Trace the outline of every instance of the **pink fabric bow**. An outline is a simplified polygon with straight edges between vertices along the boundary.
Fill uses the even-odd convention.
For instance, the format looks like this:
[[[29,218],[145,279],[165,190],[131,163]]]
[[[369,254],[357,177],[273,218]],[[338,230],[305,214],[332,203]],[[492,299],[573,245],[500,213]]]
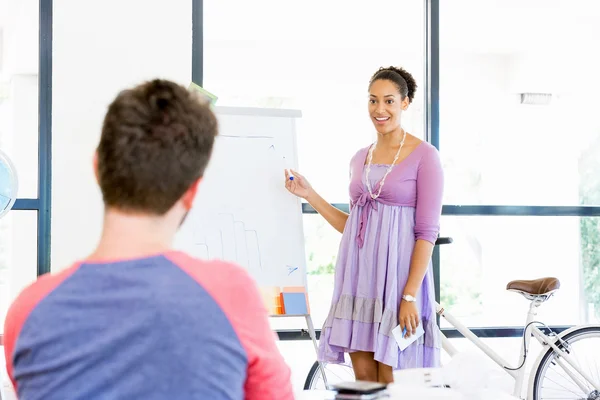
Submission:
[[[377,210],[377,202],[370,195],[368,191],[364,191],[354,205],[362,207],[361,212],[360,210],[359,224],[357,236],[357,241],[360,249],[363,247],[368,217],[369,213],[371,209]]]

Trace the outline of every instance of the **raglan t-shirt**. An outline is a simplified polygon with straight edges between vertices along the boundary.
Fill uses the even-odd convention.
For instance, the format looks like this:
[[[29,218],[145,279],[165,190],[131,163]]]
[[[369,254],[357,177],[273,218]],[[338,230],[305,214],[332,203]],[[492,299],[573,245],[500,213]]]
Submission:
[[[243,268],[221,261],[201,261],[179,252],[170,252],[145,258],[97,263],[82,262],[55,274],[44,275],[22,292],[9,309],[5,324],[4,341],[7,370],[20,400],[111,399],[293,399],[289,370],[275,344],[275,335],[268,325],[268,316],[254,281]]]

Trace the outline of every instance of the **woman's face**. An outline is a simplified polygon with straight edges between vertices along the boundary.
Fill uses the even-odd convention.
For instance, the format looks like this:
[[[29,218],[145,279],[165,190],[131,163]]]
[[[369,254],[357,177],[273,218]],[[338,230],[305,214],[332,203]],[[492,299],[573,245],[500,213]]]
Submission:
[[[387,134],[394,131],[400,127],[401,118],[401,114],[408,106],[408,96],[403,100],[397,86],[392,81],[379,79],[373,82],[369,89],[369,114],[374,125],[378,133],[383,134]]]

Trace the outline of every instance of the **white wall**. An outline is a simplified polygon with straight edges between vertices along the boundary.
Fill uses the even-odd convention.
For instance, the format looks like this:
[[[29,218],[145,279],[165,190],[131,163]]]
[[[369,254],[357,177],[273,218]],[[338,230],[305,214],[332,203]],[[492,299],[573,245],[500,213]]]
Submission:
[[[0,147],[12,160],[18,172],[19,187],[18,196],[22,198],[37,198],[38,175],[37,171],[38,93],[38,4],[37,0],[0,0]],[[25,286],[36,279],[37,251],[37,213],[33,211],[14,211],[3,217],[0,223],[0,334],[2,333],[4,316],[11,301]]]
[[[52,271],[59,270],[92,251],[99,237],[101,227],[102,203],[92,170],[92,158],[100,136],[102,120],[108,105],[120,90],[155,77],[170,79],[187,86],[191,80],[192,34],[192,0],[183,0],[168,2],[157,0],[140,0],[91,2],[72,0],[54,1],[53,42],[53,107],[52,248]]]
[[[37,84],[38,64],[38,2],[34,0],[5,0],[0,2],[0,145],[3,151],[9,155],[19,173],[19,197],[32,198],[37,197],[37,185],[38,181],[37,164],[38,88]]]

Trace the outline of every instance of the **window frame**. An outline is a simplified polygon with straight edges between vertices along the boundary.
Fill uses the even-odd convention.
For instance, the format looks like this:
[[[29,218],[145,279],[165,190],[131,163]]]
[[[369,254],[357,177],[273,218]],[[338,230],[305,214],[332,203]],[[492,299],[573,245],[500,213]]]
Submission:
[[[440,151],[440,143],[439,90],[440,86],[439,75],[439,0],[424,0],[425,4],[425,36],[426,56],[425,65],[426,71],[425,98],[425,139]],[[460,205],[444,204],[442,208],[442,215],[461,216],[565,216],[594,217],[600,216],[600,206],[540,206],[522,205],[514,206],[492,205]],[[473,332],[478,336],[484,338],[496,338],[519,337],[523,336],[523,327],[500,326],[498,327],[474,327]],[[432,256],[436,302],[440,300],[440,273],[441,269],[440,252],[444,250],[436,246]],[[289,340],[310,339],[306,330],[286,330],[278,332],[280,340]],[[443,328],[442,332],[449,338],[461,338],[462,334],[453,328]],[[304,203],[302,209],[303,213],[311,214],[317,212],[308,204]],[[348,212],[349,204],[335,202],[334,206],[343,211]],[[568,326],[550,326],[557,334],[570,327]],[[451,231],[446,233],[451,236]]]
[[[38,112],[39,116],[38,133],[38,194],[36,198],[17,198],[13,206],[12,211],[37,211],[37,241],[38,245],[37,266],[37,276],[50,272],[51,236],[51,183],[52,165],[51,161],[52,149],[52,40],[53,0],[39,0],[39,58],[38,81]]]
[[[50,271],[51,235],[52,121],[52,21],[53,0],[39,0],[39,94],[38,167],[39,177],[37,198],[17,198],[13,210],[33,210],[38,212],[38,256],[37,271],[38,277]],[[425,7],[425,78],[425,139],[441,151],[440,146],[439,87],[439,42],[439,0],[423,0]],[[538,206],[460,205],[444,204],[441,215],[481,216],[600,216],[600,206]],[[203,25],[204,0],[192,0],[192,81],[201,86],[204,78]],[[522,327],[484,327],[475,329],[475,333],[483,337],[517,337],[522,335]],[[438,302],[440,297],[440,251],[444,251],[436,246],[432,257],[435,283],[435,295]],[[310,340],[308,333],[304,328],[295,330],[277,330],[280,340]],[[442,329],[445,334],[452,338],[462,336],[454,329]],[[305,214],[317,213],[310,205],[304,203],[301,210]],[[349,207],[348,203],[334,203],[335,207],[347,212]],[[568,326],[557,326],[552,328],[562,332]]]

